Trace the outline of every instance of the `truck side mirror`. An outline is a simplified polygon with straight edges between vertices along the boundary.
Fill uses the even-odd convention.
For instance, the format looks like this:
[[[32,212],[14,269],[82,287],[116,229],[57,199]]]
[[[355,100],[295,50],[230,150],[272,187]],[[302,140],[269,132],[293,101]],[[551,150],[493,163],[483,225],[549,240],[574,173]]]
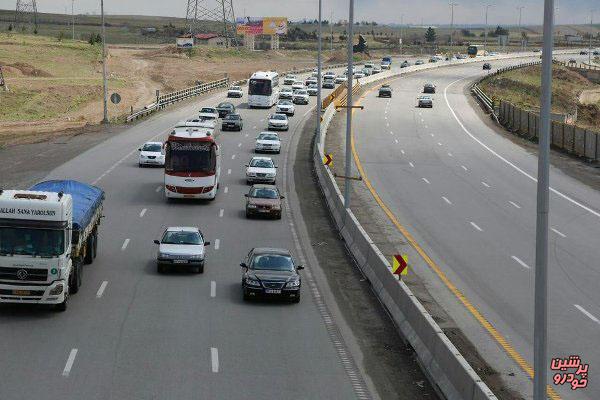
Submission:
[[[304,268],[304,266],[302,265],[298,265],[296,268],[296,270],[303,270]]]
[[[160,244],[160,241],[158,240],[154,240],[153,243],[156,244]]]
[[[208,246],[212,243],[210,241],[206,241],[205,243],[204,241],[204,246]]]

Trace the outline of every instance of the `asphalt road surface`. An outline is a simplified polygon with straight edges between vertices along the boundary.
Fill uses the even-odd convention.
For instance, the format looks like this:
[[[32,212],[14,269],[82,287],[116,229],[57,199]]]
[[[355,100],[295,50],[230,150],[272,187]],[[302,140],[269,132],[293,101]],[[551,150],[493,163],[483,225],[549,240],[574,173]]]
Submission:
[[[430,70],[396,79],[392,84],[394,95],[390,100],[377,98],[377,91],[367,92],[362,102],[366,110],[354,114],[356,148],[367,176],[384,202],[416,238],[418,242],[466,296],[529,362],[533,364],[533,328],[536,198],[537,157],[499,134],[484,122],[480,112],[474,108],[464,91],[475,78],[487,73],[477,64]],[[600,193],[570,177],[551,167],[549,282],[549,357],[565,357],[577,355],[592,368],[600,364],[600,292],[597,287],[600,280]],[[600,392],[600,382],[591,375],[587,389],[558,388],[563,398],[597,399]],[[433,109],[416,109],[416,99],[427,81],[437,85]],[[457,316],[459,324],[474,343],[489,342],[489,336],[483,338],[478,322]],[[417,271],[427,278],[430,289],[445,291],[426,266]],[[492,365],[496,365],[494,352],[488,352],[482,347],[482,354]],[[523,61],[492,61],[494,69]],[[456,299],[448,296],[444,305],[457,304]]]

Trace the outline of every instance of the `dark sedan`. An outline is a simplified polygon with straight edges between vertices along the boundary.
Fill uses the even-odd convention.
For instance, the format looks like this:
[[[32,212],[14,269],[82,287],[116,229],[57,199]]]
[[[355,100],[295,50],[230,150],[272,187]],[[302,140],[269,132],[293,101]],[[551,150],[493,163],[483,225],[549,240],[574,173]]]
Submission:
[[[390,86],[386,84],[387,85],[384,85],[379,88],[378,95],[380,97],[392,97],[392,90]]]
[[[432,108],[433,106],[433,102],[431,97],[429,96],[421,96],[419,97],[418,98],[418,107],[421,108]]]
[[[426,83],[424,86],[423,91],[423,93],[436,93],[436,89],[435,85],[434,85],[430,83]]]
[[[304,268],[300,265],[296,265],[289,251],[285,249],[267,248],[253,248],[240,265],[243,271],[242,280],[242,288],[244,300],[260,297],[289,299],[297,304],[300,300],[301,278],[298,272]]]
[[[266,216],[281,220],[282,213],[281,200],[285,198],[279,192],[276,186],[264,184],[254,184],[251,188],[248,194],[245,195],[246,199],[246,217],[249,218],[256,216]]]
[[[483,70],[491,70],[491,68],[492,68],[490,63],[484,63],[483,66]]]
[[[219,116],[219,118],[222,118],[230,114],[235,112],[235,107],[232,103],[228,102],[222,102],[215,108],[218,112]]]
[[[241,131],[243,128],[243,120],[239,114],[235,113],[233,113],[226,115],[226,116],[222,121],[222,131],[234,130],[235,131]]]

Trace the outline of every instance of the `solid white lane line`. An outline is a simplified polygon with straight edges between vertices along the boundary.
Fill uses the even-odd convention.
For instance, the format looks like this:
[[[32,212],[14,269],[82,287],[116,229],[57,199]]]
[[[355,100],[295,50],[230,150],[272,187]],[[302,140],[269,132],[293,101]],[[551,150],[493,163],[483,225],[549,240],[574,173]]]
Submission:
[[[219,217],[222,218],[224,214],[224,209],[220,209],[219,213]]]
[[[405,151],[401,149],[400,151],[402,155],[403,154],[404,156],[405,152]]]
[[[160,192],[162,190],[162,186],[158,186],[155,190],[155,192]]]
[[[422,178],[422,180],[428,184],[430,184],[430,180],[429,182],[426,178]]]
[[[228,175],[230,175],[232,171],[231,169],[228,169],[227,172]]]
[[[598,324],[600,324],[600,320],[581,306],[577,304],[574,304],[575,307],[581,312],[593,321]]]
[[[212,372],[214,373],[218,373],[219,371],[219,364],[218,349],[216,348],[211,348],[211,358]]]
[[[238,147],[241,147],[242,145],[242,143],[238,143]]]
[[[236,155],[234,153],[231,158],[232,160],[235,159]]]
[[[227,185],[224,189],[224,193],[228,193],[228,188]]]
[[[490,185],[488,184],[484,181],[480,182],[482,183],[482,185],[488,188],[490,188]]]
[[[62,376],[67,377],[68,377],[73,366],[78,350],[79,349],[73,348],[70,353],[67,360],[66,364],[62,373]]]
[[[142,209],[140,213],[140,217],[143,217],[145,214],[147,210],[145,207],[144,209]]]
[[[214,245],[215,250],[218,250],[220,246],[220,239],[216,239]]]
[[[468,171],[467,167],[466,167],[463,165],[461,165],[461,169],[462,168],[466,171]]]
[[[522,207],[516,203],[512,201],[509,201],[509,203],[515,207],[515,208],[519,209]]]
[[[453,157],[453,154],[449,152],[447,153],[449,157]]]
[[[126,239],[125,239],[123,244],[122,245],[121,250],[124,251],[128,245],[130,241],[130,239],[128,238]]]
[[[100,286],[96,294],[97,299],[98,298],[101,298],[107,286],[108,282],[109,281],[103,281]]]
[[[478,225],[471,221],[470,224],[477,230],[481,232],[483,232],[483,229],[478,226]]]
[[[210,296],[214,298],[215,296],[216,298],[216,283],[215,281],[211,281]]]
[[[409,162],[409,165],[413,168],[414,168],[414,164],[411,162]]]
[[[533,176],[529,174],[519,167],[505,158],[474,136],[462,123],[457,116],[454,110],[450,105],[447,96],[447,89],[454,84],[469,77],[463,77],[449,84],[444,90],[444,95],[445,101],[453,116],[464,132],[468,135],[475,141],[492,154],[511,167],[536,183],[537,179]],[[600,218],[600,212],[594,210],[590,208],[559,191],[551,187],[548,189],[560,197],[585,210],[595,216]]]
[[[444,196],[442,196],[442,198],[447,204],[452,205],[452,203],[449,199]]]
[[[566,235],[554,228],[551,228],[551,230],[560,236],[564,238],[566,237]]]
[[[518,263],[523,267],[527,269],[532,269],[527,264],[517,257],[515,256],[511,256],[512,259]]]

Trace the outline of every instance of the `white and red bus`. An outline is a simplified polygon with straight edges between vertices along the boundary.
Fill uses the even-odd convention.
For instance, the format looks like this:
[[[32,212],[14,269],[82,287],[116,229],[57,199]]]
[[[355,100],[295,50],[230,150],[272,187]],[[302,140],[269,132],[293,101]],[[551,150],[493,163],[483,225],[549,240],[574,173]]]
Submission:
[[[165,194],[167,198],[214,199],[217,193],[220,174],[220,149],[214,139],[214,130],[198,127],[176,127],[169,136],[165,144]]]
[[[248,104],[250,108],[256,107],[259,108],[270,108],[277,102],[279,95],[279,77],[276,71],[266,71],[268,72],[258,71],[251,76],[248,82]]]

